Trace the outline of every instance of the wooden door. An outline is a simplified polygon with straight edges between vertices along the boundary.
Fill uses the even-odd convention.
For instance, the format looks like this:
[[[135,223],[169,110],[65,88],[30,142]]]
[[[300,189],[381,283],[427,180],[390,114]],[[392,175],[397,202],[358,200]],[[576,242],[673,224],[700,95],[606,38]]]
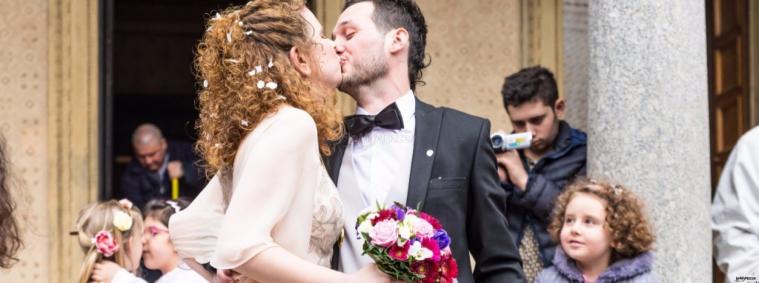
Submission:
[[[744,0],[707,0],[707,30],[709,59],[709,91],[710,113],[712,177],[712,187],[716,187],[720,173],[733,146],[744,132],[750,128],[749,113],[749,107],[748,22],[748,2]]]
[[[708,65],[709,69],[709,90],[711,145],[711,164],[712,196],[717,185],[721,172],[734,145],[743,133],[750,129],[749,68],[748,0],[706,0]],[[714,264],[713,269],[713,282],[724,282],[724,275]]]

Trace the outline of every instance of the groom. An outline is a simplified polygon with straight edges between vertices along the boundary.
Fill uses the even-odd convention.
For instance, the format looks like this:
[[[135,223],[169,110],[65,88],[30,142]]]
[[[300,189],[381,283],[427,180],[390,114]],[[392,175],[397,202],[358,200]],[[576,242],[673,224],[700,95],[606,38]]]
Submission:
[[[331,177],[337,186],[344,204],[345,226],[345,240],[335,254],[332,266],[347,272],[353,272],[372,262],[370,258],[362,255],[362,243],[356,238],[355,221],[360,211],[377,202],[389,205],[396,201],[414,208],[420,205],[420,209],[438,218],[452,239],[451,249],[459,265],[458,282],[523,282],[519,256],[504,216],[507,194],[499,185],[495,158],[489,143],[490,124],[487,120],[450,109],[433,107],[415,98],[414,89],[422,74],[427,28],[421,11],[413,0],[348,0],[333,32],[341,62],[343,80],[340,89],[356,100],[358,107],[356,114],[345,119],[348,136],[338,144],[327,162]],[[473,274],[470,265],[470,251],[476,263]]]

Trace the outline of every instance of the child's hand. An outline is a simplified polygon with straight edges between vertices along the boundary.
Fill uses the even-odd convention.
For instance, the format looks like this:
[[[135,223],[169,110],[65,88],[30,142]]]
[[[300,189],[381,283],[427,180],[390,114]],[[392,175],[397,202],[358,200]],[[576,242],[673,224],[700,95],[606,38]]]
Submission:
[[[95,264],[92,272],[91,279],[96,282],[111,282],[112,280],[119,271],[123,269],[122,267],[111,261],[106,260]]]
[[[216,275],[211,282],[214,283],[231,283],[235,282],[234,275],[235,277],[235,272],[232,270],[217,270],[217,274]]]

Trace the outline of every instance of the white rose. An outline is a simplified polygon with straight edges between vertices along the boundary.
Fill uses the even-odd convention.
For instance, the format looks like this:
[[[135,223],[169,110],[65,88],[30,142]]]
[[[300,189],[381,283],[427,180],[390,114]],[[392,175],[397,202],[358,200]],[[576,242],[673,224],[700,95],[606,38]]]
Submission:
[[[131,228],[133,220],[131,216],[130,216],[126,213],[122,211],[119,210],[114,213],[113,221],[113,225],[119,230],[123,232],[128,230]]]
[[[370,219],[366,219],[366,220],[362,222],[359,226],[357,230],[363,238],[363,236],[364,233],[369,233],[372,229],[373,227]]]
[[[406,241],[408,241],[413,235],[412,228],[404,223],[400,225],[398,229],[399,233],[399,240],[402,240],[403,240],[404,245]],[[399,242],[401,245],[400,241]]]
[[[412,227],[416,226],[416,225],[421,219],[420,220],[417,216],[410,214],[409,214],[405,216],[403,223],[407,226]]]
[[[414,258],[415,260],[422,261],[426,259],[431,258],[433,255],[432,251],[422,246],[421,242],[418,242],[418,241],[413,243],[410,247],[408,252],[409,256]]]

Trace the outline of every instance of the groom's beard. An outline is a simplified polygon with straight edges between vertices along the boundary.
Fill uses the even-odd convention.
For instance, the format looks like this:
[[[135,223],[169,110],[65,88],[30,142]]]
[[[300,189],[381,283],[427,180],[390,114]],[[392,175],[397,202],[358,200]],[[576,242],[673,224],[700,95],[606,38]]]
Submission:
[[[368,58],[371,60],[359,61],[356,60],[352,61],[353,65],[353,73],[349,75],[343,75],[341,84],[337,87],[341,91],[353,95],[357,94],[358,88],[362,86],[370,84],[378,79],[387,75],[388,71],[388,67],[387,60],[381,55]]]

